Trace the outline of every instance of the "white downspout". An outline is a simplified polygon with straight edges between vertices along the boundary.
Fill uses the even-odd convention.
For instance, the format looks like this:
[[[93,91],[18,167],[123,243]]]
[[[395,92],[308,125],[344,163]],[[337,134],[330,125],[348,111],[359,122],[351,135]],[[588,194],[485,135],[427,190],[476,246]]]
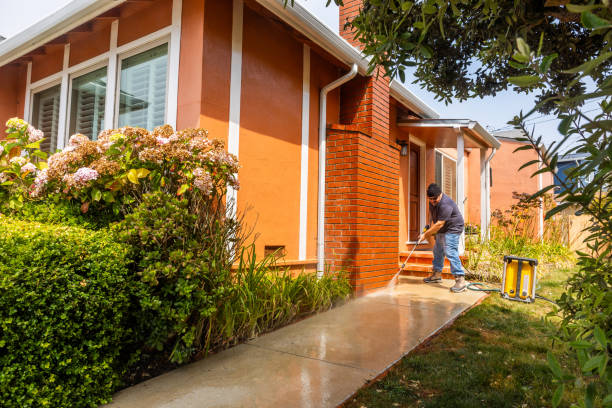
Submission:
[[[492,148],[492,152],[486,160],[486,209],[487,222],[486,227],[486,236],[487,240],[490,239],[491,210],[490,197],[491,193],[490,166],[490,162],[495,154],[497,150],[496,148]]]
[[[324,229],[325,225],[324,219],[325,215],[325,182],[326,160],[326,116],[327,94],[332,90],[354,78],[358,72],[358,68],[357,64],[353,64],[350,71],[343,76],[323,87],[320,92],[319,131],[319,163],[318,170],[319,174],[318,193],[318,211],[317,226],[318,230],[317,253],[317,277],[322,277],[324,272],[325,254],[325,233]]]

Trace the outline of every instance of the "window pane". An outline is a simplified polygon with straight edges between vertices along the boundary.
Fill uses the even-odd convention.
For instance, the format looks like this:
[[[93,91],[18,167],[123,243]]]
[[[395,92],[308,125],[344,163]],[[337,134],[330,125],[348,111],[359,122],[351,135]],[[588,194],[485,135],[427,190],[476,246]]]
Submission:
[[[142,53],[125,59],[121,63],[119,107],[119,126],[132,126],[141,127],[151,130],[155,127],[164,124],[165,118],[166,100],[167,62],[168,45],[164,44]]]
[[[96,141],[98,133],[104,128],[105,100],[107,77],[107,69],[105,67],[72,80],[70,119],[69,134],[81,133]]]
[[[60,84],[33,95],[32,125],[44,132],[45,139],[41,144],[41,150],[48,152],[55,152],[57,144],[59,113]]]

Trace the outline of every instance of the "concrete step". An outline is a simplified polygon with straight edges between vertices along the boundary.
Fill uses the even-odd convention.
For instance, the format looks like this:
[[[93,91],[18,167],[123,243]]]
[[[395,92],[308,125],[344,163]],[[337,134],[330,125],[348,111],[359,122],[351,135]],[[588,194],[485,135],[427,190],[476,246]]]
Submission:
[[[432,275],[432,269],[431,265],[427,266],[422,264],[406,264],[400,275],[403,276],[407,276],[426,277]],[[450,272],[450,266],[445,266],[442,271],[442,275],[443,279],[453,279],[453,275]]]

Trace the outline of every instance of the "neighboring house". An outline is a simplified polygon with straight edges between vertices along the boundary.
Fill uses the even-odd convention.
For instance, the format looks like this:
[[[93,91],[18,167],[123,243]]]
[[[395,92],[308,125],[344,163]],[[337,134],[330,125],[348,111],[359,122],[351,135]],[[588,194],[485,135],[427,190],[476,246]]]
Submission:
[[[558,158],[556,169],[556,173],[554,178],[555,192],[558,193],[566,189],[562,186],[567,183],[567,176],[571,170],[582,164],[588,155],[584,153],[580,153],[576,154],[566,154]],[[583,185],[592,181],[593,177],[592,175],[580,177],[580,181]]]
[[[532,177],[532,175],[538,168],[537,164],[519,170],[522,165],[532,160],[538,160],[537,153],[534,149],[515,151],[519,147],[527,145],[528,142],[516,140],[525,136],[521,130],[515,129],[494,133],[495,137],[501,142],[501,146],[491,161],[491,209],[505,211],[518,201],[512,197],[514,192],[532,194],[553,183],[552,173],[545,173]],[[540,211],[539,235],[543,233],[543,220],[544,212]]]
[[[127,125],[151,128],[167,122],[177,128],[206,127],[212,137],[226,139],[228,151],[240,157],[240,191],[231,191],[241,211],[252,206],[245,219],[257,227],[256,254],[282,249],[286,265],[322,271],[324,265],[347,270],[358,293],[385,286],[397,270],[399,257],[427,222],[425,188],[437,179],[474,222],[488,224],[488,157],[501,144],[475,121],[443,119],[398,82],[376,75],[368,76],[366,60],[343,27],[347,17],[353,16],[361,2],[345,0],[340,10],[339,34],[297,3],[284,9],[282,0],[149,0],[83,0],[74,2],[16,36],[0,43],[0,120],[20,115],[47,134],[46,150],[62,149],[70,133],[79,132],[95,138],[99,130]]]

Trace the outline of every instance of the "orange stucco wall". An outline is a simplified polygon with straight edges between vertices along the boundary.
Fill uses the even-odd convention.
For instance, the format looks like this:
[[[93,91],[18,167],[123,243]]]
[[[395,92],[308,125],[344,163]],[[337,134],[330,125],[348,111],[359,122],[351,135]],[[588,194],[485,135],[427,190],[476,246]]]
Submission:
[[[0,138],[5,137],[5,124],[8,119],[12,117],[23,117],[24,108],[25,86],[25,82],[26,70],[25,65],[11,65],[0,67]]]
[[[46,77],[62,70],[64,51],[64,46],[56,46],[46,52],[48,54],[34,56],[32,62],[31,82],[35,82]]]
[[[200,125],[206,127],[214,137],[227,139],[228,129],[230,91],[231,45],[232,23],[232,2],[218,1],[205,1],[205,13],[204,38],[202,71],[203,75],[202,86],[200,90],[202,108],[200,120]]]
[[[172,24],[172,0],[155,0],[147,7],[135,13],[120,17],[119,21],[117,42],[118,46],[128,43]]]
[[[302,45],[250,9],[245,7],[244,11],[242,77],[239,158],[241,163],[240,178],[241,187],[238,193],[239,210],[243,211],[252,206],[246,217],[247,223],[254,225],[259,236],[256,243],[257,256],[263,255],[264,246],[285,246],[287,259],[297,259],[298,244],[300,181],[302,72]]]
[[[537,168],[535,165],[518,171],[524,163],[538,158],[535,151],[531,150],[526,150],[514,152],[517,147],[524,145],[524,142],[518,142],[506,139],[500,139],[502,144],[491,161],[492,175],[491,200],[491,210],[506,210],[517,201],[512,198],[512,192],[525,193],[535,193],[538,189],[538,176],[532,177],[530,176]],[[542,188],[553,183],[551,174],[542,174]]]
[[[110,23],[105,26],[98,31],[89,33],[79,38],[79,40],[72,43],[71,42],[69,60],[69,65],[72,66],[90,59],[109,50],[110,42],[110,31],[111,33]]]

